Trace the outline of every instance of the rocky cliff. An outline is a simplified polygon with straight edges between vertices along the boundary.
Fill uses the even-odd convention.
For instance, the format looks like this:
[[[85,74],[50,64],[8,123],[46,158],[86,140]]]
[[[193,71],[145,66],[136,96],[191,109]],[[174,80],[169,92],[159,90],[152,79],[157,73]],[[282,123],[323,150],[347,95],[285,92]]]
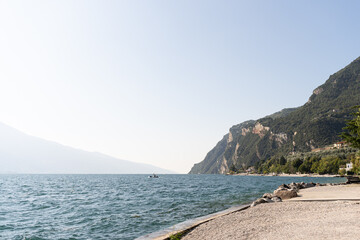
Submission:
[[[285,155],[292,152],[303,151],[309,151],[312,149],[333,143],[340,140],[339,135],[345,125],[345,121],[350,117],[351,107],[360,104],[360,56],[346,67],[331,76],[325,83],[314,90],[307,103],[298,108],[285,109],[272,115],[259,119],[255,121],[251,120],[231,127],[229,131],[206,156],[202,162],[194,165],[190,172],[192,174],[220,173],[222,174],[227,172],[231,169],[243,169],[254,165],[261,160],[267,159],[275,155]]]

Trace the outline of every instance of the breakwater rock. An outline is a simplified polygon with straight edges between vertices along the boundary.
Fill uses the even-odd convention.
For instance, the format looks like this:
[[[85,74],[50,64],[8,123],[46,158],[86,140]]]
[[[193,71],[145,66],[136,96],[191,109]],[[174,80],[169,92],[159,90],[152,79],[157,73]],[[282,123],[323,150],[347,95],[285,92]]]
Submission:
[[[265,203],[269,203],[280,202],[283,200],[289,199],[298,196],[297,192],[298,193],[300,189],[304,189],[312,187],[329,186],[341,185],[345,185],[347,183],[329,183],[325,184],[319,183],[312,183],[314,182],[306,183],[302,182],[298,183],[293,182],[289,184],[283,184],[278,187],[273,193],[266,193],[260,198],[259,198],[253,202],[250,206],[253,207],[260,204]]]

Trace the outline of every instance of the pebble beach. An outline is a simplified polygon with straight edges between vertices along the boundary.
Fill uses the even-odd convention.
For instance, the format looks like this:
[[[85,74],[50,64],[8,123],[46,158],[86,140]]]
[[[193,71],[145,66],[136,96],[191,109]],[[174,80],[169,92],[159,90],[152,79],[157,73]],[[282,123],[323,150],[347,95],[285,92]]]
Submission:
[[[181,239],[188,240],[221,239],[315,239],[358,239],[360,228],[360,201],[299,202],[289,202],[291,201],[269,204],[263,204],[238,212],[223,216],[203,224],[197,227]]]
[[[207,239],[358,239],[360,231],[360,221],[358,221],[360,214],[360,184],[349,184],[351,185],[321,186],[298,190],[298,196],[281,202],[277,202],[261,204],[246,209],[213,219],[196,227],[185,235],[182,239],[188,240]]]

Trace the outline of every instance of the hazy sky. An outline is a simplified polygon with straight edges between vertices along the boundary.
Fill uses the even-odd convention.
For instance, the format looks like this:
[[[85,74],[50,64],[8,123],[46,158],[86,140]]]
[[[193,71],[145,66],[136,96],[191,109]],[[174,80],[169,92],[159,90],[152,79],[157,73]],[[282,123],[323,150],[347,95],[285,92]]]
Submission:
[[[147,163],[182,173],[188,172],[194,163],[201,161],[232,125],[251,119],[256,119],[285,108],[299,106],[305,103],[314,89],[325,81],[330,75],[360,56],[360,23],[359,19],[360,1],[253,1],[227,1],[171,0],[85,1],[30,1],[0,0],[0,121],[29,134],[81,149],[100,152],[126,160]]]

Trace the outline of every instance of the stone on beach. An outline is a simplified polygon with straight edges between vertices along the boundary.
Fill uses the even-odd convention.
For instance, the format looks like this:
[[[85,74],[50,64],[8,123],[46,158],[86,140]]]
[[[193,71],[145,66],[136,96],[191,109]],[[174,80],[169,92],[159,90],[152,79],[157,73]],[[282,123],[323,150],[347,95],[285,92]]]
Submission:
[[[317,185],[313,183],[304,183],[304,188],[316,187],[315,186]]]
[[[293,182],[291,183],[287,186],[291,189],[293,189],[297,191],[298,189],[302,188],[301,182],[300,184],[298,184]]]
[[[253,207],[260,204],[269,202],[266,200],[264,199],[266,198],[260,198],[256,200],[249,206]]]
[[[274,197],[270,199],[274,202],[282,202],[282,199],[280,197],[274,196]]]
[[[278,188],[290,189],[290,187],[288,185],[284,184],[280,185]]]
[[[263,194],[262,198],[269,198],[269,199],[273,198],[273,194],[269,193],[264,193],[266,194]]]
[[[282,200],[287,199],[289,199],[297,196],[297,194],[296,190],[292,189],[284,189],[280,188],[274,191],[274,195],[282,199]]]
[[[297,192],[301,190],[299,189],[304,189],[317,186],[324,186],[320,184],[316,184],[312,182],[310,183],[306,183],[302,182],[298,183],[293,182],[289,184],[283,184],[278,187],[273,193],[267,193],[263,194],[262,198],[260,198],[254,201],[250,206],[253,207],[260,204],[265,203],[280,202],[283,200],[289,199],[298,196]],[[328,184],[331,185],[339,185],[337,184]]]

